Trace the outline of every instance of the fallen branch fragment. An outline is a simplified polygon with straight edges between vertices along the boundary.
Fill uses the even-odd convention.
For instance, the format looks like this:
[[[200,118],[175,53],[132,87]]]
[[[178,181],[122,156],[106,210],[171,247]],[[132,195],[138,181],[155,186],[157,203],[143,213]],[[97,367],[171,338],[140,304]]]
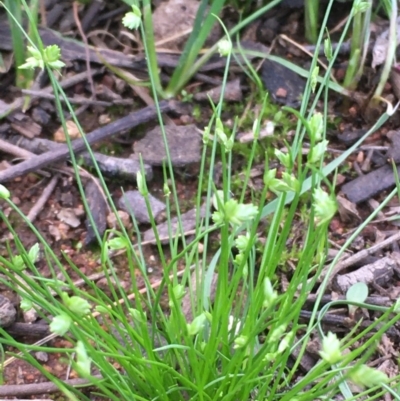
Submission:
[[[42,338],[50,334],[49,324],[45,323],[36,324],[19,322],[16,322],[4,329],[8,334],[14,337]]]
[[[96,152],[92,152],[94,158],[99,168],[103,175],[114,178],[117,177],[123,179],[135,181],[137,173],[141,168],[139,160],[131,158],[123,158],[106,155]],[[29,139],[19,135],[0,135],[0,151],[3,146],[6,152],[8,146],[12,151],[13,147],[19,149],[23,152],[29,151],[29,157],[51,151],[63,149],[68,149],[67,145],[42,138],[37,138]],[[79,154],[84,160],[85,165],[92,167],[95,165],[91,155],[87,152]],[[151,165],[143,164],[146,180],[149,181],[153,178],[153,171]],[[2,146],[3,142],[6,145]]]
[[[46,187],[43,191],[41,195],[30,210],[27,216],[27,219],[31,222],[33,222],[41,211],[56,187],[59,177],[58,175],[55,175],[50,181]]]
[[[396,181],[392,166],[388,164],[381,167],[367,174],[360,176],[353,180],[345,184],[341,188],[341,190],[347,198],[350,201],[357,204],[365,201],[373,197],[381,192],[395,186]],[[397,174],[400,174],[400,165],[397,168]]]
[[[400,240],[400,231],[398,233],[375,245],[363,250],[352,256],[344,260],[339,262],[334,268],[331,274],[331,278],[332,278],[341,271],[353,265],[359,261],[362,260],[368,256],[372,255],[376,252],[390,245],[395,242]],[[325,276],[326,273],[321,275]]]
[[[15,396],[13,397],[21,396],[25,396],[45,394],[60,392],[59,387],[55,383],[51,382],[46,382],[42,383],[39,383],[11,385],[4,385],[0,386],[0,398]],[[85,379],[73,379],[69,380],[62,381],[63,385],[77,386],[81,386],[92,385],[89,381]],[[100,375],[94,375],[93,377],[101,379],[103,377]]]
[[[333,279],[332,288],[344,294],[351,286],[359,282],[367,284],[375,283],[379,285],[387,284],[393,276],[393,267],[395,266],[395,262],[389,257],[383,257],[374,263],[366,265],[355,271],[342,275],[336,275]]]
[[[111,136],[124,130],[131,129],[151,120],[157,118],[157,109],[154,107],[148,107],[130,114],[107,125],[97,129],[86,135],[86,140],[90,146]],[[21,163],[1,172],[0,173],[0,182],[8,181],[25,174],[40,169],[53,163],[57,163],[66,160],[69,156],[69,152],[68,148],[59,149],[47,152],[39,156],[35,156]],[[86,145],[83,139],[78,139],[72,142],[72,149],[74,153],[79,153],[86,150]],[[164,101],[159,103],[159,108],[161,112],[167,112],[175,109],[176,102],[172,101]]]

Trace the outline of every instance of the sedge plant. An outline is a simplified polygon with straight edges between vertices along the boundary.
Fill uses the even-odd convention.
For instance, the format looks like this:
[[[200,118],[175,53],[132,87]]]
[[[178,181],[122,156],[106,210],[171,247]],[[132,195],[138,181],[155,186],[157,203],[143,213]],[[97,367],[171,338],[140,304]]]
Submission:
[[[20,0],[4,0],[4,2],[0,2],[0,6],[4,7],[7,11],[8,21],[10,29],[13,48],[13,53],[16,76],[15,83],[18,88],[25,89],[30,88],[33,82],[33,70],[27,69],[20,69],[19,67],[24,64],[28,56],[28,54],[25,37],[21,28],[21,27],[25,25],[26,20],[24,12],[24,2]],[[31,0],[28,6],[25,2],[25,7],[29,8],[31,17],[28,24],[27,28],[28,35],[35,39],[35,43],[38,44],[37,28],[38,18],[39,0]],[[22,106],[23,110],[27,109],[30,99],[27,95]]]
[[[298,118],[296,137],[285,152],[276,150],[273,157],[284,167],[279,177],[266,156],[262,192],[257,204],[250,202],[245,190],[238,200],[230,196],[234,156],[232,152],[235,133],[227,130],[222,119],[222,100],[214,108],[214,114],[203,133],[204,146],[196,202],[198,208],[196,231],[193,241],[179,240],[183,225],[180,220],[178,234],[173,228],[171,215],[167,216],[170,234],[169,244],[165,245],[159,238],[149,202],[149,187],[143,171],[137,175],[137,186],[147,203],[160,263],[161,281],[157,289],[151,287],[139,234],[135,245],[122,225],[99,239],[100,251],[99,266],[109,283],[108,291],[101,290],[85,276],[67,255],[61,260],[14,203],[7,188],[0,186],[0,197],[38,238],[38,245],[29,250],[25,249],[8,217],[0,209],[0,217],[12,237],[8,247],[9,257],[0,256],[1,281],[20,295],[22,308],[32,308],[49,323],[52,336],[60,336],[70,340],[71,348],[61,348],[38,344],[30,345],[18,342],[1,328],[0,345],[14,347],[20,354],[7,352],[3,366],[8,366],[9,355],[24,359],[38,369],[70,399],[90,400],[84,392],[58,379],[44,368],[30,353],[39,350],[64,355],[65,360],[98,394],[111,400],[188,400],[307,400],[319,398],[332,398],[341,393],[349,397],[348,381],[364,387],[366,399],[372,400],[376,393],[385,394],[397,385],[399,378],[390,379],[365,365],[375,344],[386,329],[398,319],[397,307],[385,308],[374,326],[360,332],[352,331],[342,339],[321,329],[320,322],[330,305],[319,311],[317,302],[310,324],[306,326],[300,322],[300,312],[307,297],[314,287],[326,261],[329,223],[337,210],[331,174],[358,144],[342,154],[340,159],[325,164],[327,107],[320,113],[307,105],[313,91],[327,103],[329,73],[317,91],[314,59],[301,111],[295,113]],[[304,233],[296,268],[287,273],[288,287],[283,288],[280,281],[282,263],[299,208],[306,201],[310,211],[302,222]],[[320,335],[322,342],[319,359],[311,370],[299,376],[297,370],[310,334]],[[36,68],[46,68],[58,96],[63,96],[54,77],[53,69],[61,66],[54,57],[57,53],[55,48],[32,53]],[[167,161],[163,174],[165,198],[181,213],[171,161]],[[126,266],[133,280],[127,290],[121,287],[110,250],[126,251]],[[212,173],[217,158],[222,162],[222,184],[217,188]],[[227,63],[224,79],[226,83],[232,48],[226,41],[220,50]],[[37,267],[38,256],[44,260],[50,271],[50,277],[44,277]],[[304,160],[300,150],[305,139],[312,144],[312,150]],[[80,289],[72,281],[71,272],[85,281],[85,289]],[[145,287],[140,290],[135,279],[138,272],[144,277]],[[254,142],[258,140],[261,123],[253,124]],[[105,182],[96,170],[112,207],[116,212]],[[256,146],[245,170],[249,176]],[[368,335],[365,348],[353,346]],[[266,216],[270,216],[267,232],[261,230]],[[77,184],[85,201],[79,174],[75,173]],[[264,204],[270,193],[275,195],[274,201]],[[384,114],[373,129],[380,125],[388,116]],[[156,98],[157,86],[155,77],[152,86]],[[198,279],[185,288],[193,275]],[[206,214],[198,212],[204,202]],[[137,233],[139,228],[132,213],[132,217]],[[296,354],[294,366],[288,361]],[[366,383],[365,377],[375,377]],[[164,144],[169,144],[164,133]],[[362,300],[358,306],[366,307]]]
[[[355,2],[351,12],[354,13],[353,22],[350,53],[348,66],[343,84],[344,87],[353,90],[355,90],[364,70],[364,65],[368,51],[369,40],[370,36],[370,27],[372,11],[372,1],[370,0],[369,1]]]

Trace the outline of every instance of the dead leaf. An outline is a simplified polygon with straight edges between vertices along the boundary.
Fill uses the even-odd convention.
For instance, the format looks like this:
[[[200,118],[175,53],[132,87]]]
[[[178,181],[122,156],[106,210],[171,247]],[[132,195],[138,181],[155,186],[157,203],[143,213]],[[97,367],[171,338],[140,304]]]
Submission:
[[[337,196],[338,208],[338,209],[342,222],[353,222],[355,218],[355,220],[360,221],[361,219],[355,204],[351,202],[345,198],[339,195]]]
[[[71,140],[76,139],[81,137],[79,130],[75,123],[72,121],[67,121],[66,123],[68,134]],[[62,126],[54,133],[53,137],[54,141],[59,142],[66,142],[66,139],[64,131]]]
[[[372,62],[371,66],[374,68],[379,65],[383,64],[386,59],[389,42],[389,27],[379,35],[376,40],[373,48],[372,55]],[[398,17],[396,21],[397,23],[397,46],[400,42],[400,17]]]

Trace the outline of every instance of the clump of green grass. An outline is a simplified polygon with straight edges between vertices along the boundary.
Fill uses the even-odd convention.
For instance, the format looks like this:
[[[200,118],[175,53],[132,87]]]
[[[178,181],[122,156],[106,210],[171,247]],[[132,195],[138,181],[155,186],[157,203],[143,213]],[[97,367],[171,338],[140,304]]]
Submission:
[[[69,349],[19,343],[1,328],[0,344],[14,347],[21,353],[20,357],[39,369],[48,379],[54,381],[65,395],[74,400],[90,400],[80,389],[65,384],[43,368],[29,352],[36,350],[61,353],[80,376],[86,379],[98,394],[112,400],[196,400],[290,400],[331,399],[340,393],[348,399],[353,397],[349,383],[355,383],[365,388],[363,395],[369,400],[393,392],[392,388],[399,385],[397,377],[390,382],[386,375],[366,366],[380,337],[398,318],[398,307],[380,308],[381,316],[369,327],[356,333],[355,329],[342,338],[322,330],[321,321],[328,309],[338,303],[330,303],[320,310],[320,301],[328,282],[329,271],[321,287],[309,325],[300,323],[300,312],[307,297],[314,288],[326,262],[329,223],[336,211],[332,174],[356,146],[385,122],[389,115],[384,115],[361,140],[335,160],[326,163],[326,131],[327,107],[320,114],[314,111],[316,103],[322,96],[327,102],[329,71],[322,80],[311,107],[309,100],[316,87],[314,58],[300,112],[290,110],[298,119],[295,137],[286,152],[274,151],[273,156],[283,167],[282,176],[278,177],[275,170],[269,168],[270,157],[266,156],[262,190],[256,204],[247,200],[249,174],[255,155],[263,115],[252,124],[254,137],[242,190],[234,199],[231,195],[232,185],[234,135],[227,132],[221,119],[223,99],[215,106],[213,115],[203,134],[204,149],[200,169],[196,203],[199,210],[205,199],[206,217],[197,216],[196,234],[191,242],[172,234],[167,245],[162,245],[157,235],[157,249],[162,277],[158,288],[151,286],[139,235],[138,244],[133,244],[123,225],[110,237],[98,238],[101,245],[100,263],[110,284],[110,296],[87,279],[67,256],[68,271],[39,233],[10,199],[10,192],[0,185],[0,195],[9,207],[25,221],[27,226],[38,237],[38,245],[29,250],[25,249],[8,219],[0,209],[0,217],[13,237],[18,254],[11,252],[8,258],[0,257],[0,272],[6,276],[1,281],[20,295],[22,309],[34,308],[42,318],[48,321],[53,334],[67,338],[74,346]],[[288,256],[287,244],[299,212],[303,211],[304,238],[296,247],[296,269],[287,273],[288,288],[281,287],[279,268]],[[310,371],[299,373],[299,366],[310,335],[318,335],[322,342],[319,360]],[[177,195],[174,172],[169,159],[164,169],[164,191],[168,211],[174,208],[179,216],[181,208]],[[126,292],[119,283],[110,250],[126,251],[126,264],[132,277],[131,288]],[[51,77],[55,93],[61,93],[52,69],[46,50],[35,55]],[[40,250],[51,273],[49,278],[43,277],[35,265]],[[216,189],[212,172],[217,159],[222,162],[222,186]],[[142,173],[137,176],[137,187],[148,202],[148,186]],[[263,247],[259,248],[260,229],[266,217],[270,220]],[[83,290],[75,287],[69,271],[83,278],[87,287]],[[305,159],[300,152],[305,139],[311,143],[312,151]],[[135,279],[138,268],[144,278],[145,288],[140,290]],[[99,170],[95,167],[114,212],[115,207]],[[228,64],[224,75],[225,83],[232,53],[228,46],[225,55]],[[353,298],[346,302],[367,308],[375,308]],[[85,201],[79,174],[75,173],[77,184]],[[167,294],[167,308],[161,307],[163,294]],[[57,98],[58,115],[63,119],[61,103]],[[152,77],[154,95],[157,99],[157,83]],[[272,191],[275,198],[269,202],[264,201]],[[362,340],[365,347],[354,347],[355,342]],[[309,206],[308,216],[304,214],[304,204]],[[151,224],[156,233],[155,220],[151,217]],[[140,232],[133,215],[135,231]],[[330,266],[330,273],[341,254]],[[77,160],[70,154],[75,168]],[[376,210],[365,224],[377,214]],[[190,293],[189,302],[184,293]],[[216,280],[215,295],[212,287]]]

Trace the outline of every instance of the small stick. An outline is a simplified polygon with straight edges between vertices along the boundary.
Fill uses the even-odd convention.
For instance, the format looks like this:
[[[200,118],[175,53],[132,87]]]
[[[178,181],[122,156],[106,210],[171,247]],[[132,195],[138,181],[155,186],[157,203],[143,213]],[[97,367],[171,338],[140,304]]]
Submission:
[[[35,154],[18,146],[12,144],[2,139],[0,139],[0,151],[10,154],[19,158],[26,159],[33,157]]]
[[[102,141],[124,130],[134,128],[141,124],[149,121],[157,117],[157,109],[154,107],[147,107],[136,112],[131,113],[126,116],[107,125],[99,128],[86,135],[86,140],[89,145]],[[54,163],[59,163],[69,158],[69,149],[66,147],[44,153],[39,156],[35,156],[25,161],[6,170],[0,172],[0,182],[8,181],[27,173],[34,171]],[[84,139],[77,139],[72,142],[72,150],[75,154],[86,150],[86,145]],[[173,101],[161,101],[159,107],[161,112],[167,112],[173,110],[177,103]]]
[[[4,397],[19,396],[25,396],[45,394],[55,393],[60,391],[59,387],[55,383],[51,382],[46,382],[42,383],[36,383],[20,385],[0,385],[0,396],[3,400]],[[91,383],[86,379],[77,378],[79,379],[72,379],[63,381],[64,384],[72,386],[85,386]],[[95,378],[102,379],[102,375],[94,375]]]
[[[91,87],[92,95],[92,99],[96,99],[96,94],[94,86],[93,77],[91,73],[90,56],[89,51],[89,47],[87,38],[82,28],[81,22],[80,22],[78,10],[79,4],[77,1],[73,1],[73,13],[76,25],[83,41],[85,45],[85,49],[87,74],[89,82]]]
[[[0,150],[4,152],[23,159],[28,159],[34,156],[36,155],[28,150],[27,150],[15,145],[8,142],[2,139],[0,139]],[[38,170],[38,174],[39,173],[44,176],[48,176],[50,175],[46,172],[42,170]]]
[[[59,82],[60,86],[64,89],[71,87],[84,80],[87,79],[87,71],[76,74],[63,80]],[[8,105],[7,109],[4,110],[0,115],[0,119],[19,109],[23,106],[25,100],[23,96],[21,96]],[[47,87],[40,90],[41,95],[44,93],[52,93],[53,91],[52,85]],[[100,68],[91,70],[93,75],[99,74],[103,70]],[[31,100],[32,100],[36,97],[34,95]]]
[[[53,192],[55,188],[59,178],[59,176],[55,174],[46,187],[43,191],[41,195],[34,205],[30,210],[26,217],[30,222],[34,221]]]
[[[132,105],[133,103],[132,99],[127,99],[115,100],[111,102],[91,99],[83,98],[67,98],[68,102],[72,104],[81,104],[86,105],[101,106],[108,107],[116,104],[121,105]],[[32,96],[36,98],[42,98],[51,100],[55,100],[55,94],[43,92],[39,90],[21,89],[21,93]],[[66,102],[66,99],[60,95],[60,99],[62,102]]]
[[[287,36],[283,34],[282,33],[279,37],[296,47],[312,58],[314,56],[313,55],[307,48],[300,44],[295,41]],[[317,59],[318,64],[320,64],[326,71],[328,70],[328,66],[324,63],[321,60]],[[331,72],[330,77],[333,82],[338,82],[337,81]]]
[[[331,279],[337,274],[346,268],[351,266],[365,258],[373,254],[379,250],[399,240],[400,240],[400,231],[392,236],[381,242],[367,249],[361,251],[338,263],[334,268],[331,275]]]

